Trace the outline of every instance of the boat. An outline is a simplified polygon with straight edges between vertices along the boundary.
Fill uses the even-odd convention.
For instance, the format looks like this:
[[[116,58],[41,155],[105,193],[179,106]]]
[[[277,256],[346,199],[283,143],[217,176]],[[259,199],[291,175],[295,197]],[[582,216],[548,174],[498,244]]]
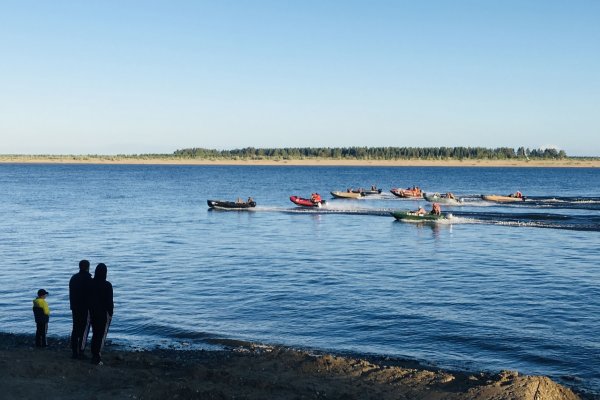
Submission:
[[[422,190],[418,187],[415,187],[411,188],[404,189],[394,188],[389,191],[398,197],[405,198],[422,198],[423,194]]]
[[[412,211],[398,211],[390,213],[397,221],[418,222],[432,222],[449,219],[449,214],[443,214],[437,215],[429,213],[424,214],[420,214],[416,212]]]
[[[334,191],[330,192],[332,196],[336,198],[349,199],[356,199],[360,198],[364,196],[362,192],[344,191],[346,192],[338,191]]]
[[[295,204],[306,207],[320,207],[326,204],[326,200],[320,200],[316,201],[312,199],[304,198],[297,196],[290,196],[290,201],[291,201]]]
[[[256,202],[250,198],[246,202],[240,201],[234,201],[212,200],[207,200],[207,204],[211,209],[230,210],[247,210],[256,207]]]
[[[361,188],[357,189],[352,189],[351,192],[356,193],[360,193],[364,196],[371,195],[381,194],[382,190],[383,189],[379,189],[374,186],[372,186],[371,189],[365,189]]]
[[[438,193],[431,194],[423,193],[423,197],[426,201],[430,202],[434,202],[446,205],[459,205],[463,204],[462,198],[461,200],[449,195],[452,193],[448,193],[441,195]]]
[[[516,193],[504,196],[502,195],[481,195],[482,199],[488,201],[501,203],[520,202],[525,200],[525,196],[522,196],[521,192],[516,192]]]

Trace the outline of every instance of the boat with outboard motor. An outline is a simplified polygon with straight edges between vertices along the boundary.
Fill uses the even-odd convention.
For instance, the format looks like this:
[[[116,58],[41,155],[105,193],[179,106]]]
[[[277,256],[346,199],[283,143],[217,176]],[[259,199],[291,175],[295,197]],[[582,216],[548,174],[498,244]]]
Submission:
[[[345,191],[333,191],[331,192],[330,192],[332,196],[336,198],[347,199],[357,199],[365,196],[362,192]]]
[[[434,222],[448,219],[452,214],[440,214],[438,215],[430,213],[420,213],[413,211],[395,211],[390,214],[398,221],[415,222]]]
[[[442,195],[438,193],[431,194],[423,193],[423,197],[426,201],[438,203],[446,205],[459,205],[463,204],[462,199],[458,199],[451,193],[449,192]]]
[[[320,207],[326,204],[326,200],[322,200],[320,196],[316,197],[314,193],[313,195],[310,199],[297,196],[290,196],[290,201],[297,205],[305,207]]]
[[[374,185],[372,185],[370,189],[359,188],[357,189],[351,189],[350,191],[354,193],[361,193],[363,196],[380,194],[382,193],[382,189],[378,188]]]
[[[256,207],[256,202],[251,198],[247,198],[249,199],[245,202],[240,199],[236,201],[211,200],[207,200],[207,205],[208,203],[209,208],[213,209],[226,210],[248,210],[252,208]]]
[[[395,188],[391,189],[390,192],[396,196],[398,197],[405,198],[422,198],[423,194],[422,190],[418,187],[413,186],[412,188],[403,189]]]
[[[518,191],[514,193],[506,196],[500,195],[483,195],[480,197],[484,200],[488,201],[501,203],[520,202],[525,200],[525,198],[520,191]]]

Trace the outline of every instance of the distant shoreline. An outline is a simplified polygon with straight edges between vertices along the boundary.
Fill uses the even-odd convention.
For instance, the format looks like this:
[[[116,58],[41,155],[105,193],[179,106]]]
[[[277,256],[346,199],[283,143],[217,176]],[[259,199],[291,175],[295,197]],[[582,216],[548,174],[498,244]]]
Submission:
[[[54,156],[0,155],[0,164],[16,163],[29,164],[105,164],[158,165],[221,165],[252,166],[316,166],[399,167],[411,166],[418,167],[551,167],[594,168],[600,167],[600,159],[582,159],[544,160],[475,160],[471,159],[461,160],[422,160],[418,159],[384,160],[312,159],[285,159],[280,160],[254,159],[209,159],[175,158],[144,156],[87,156],[83,155],[63,156]]]

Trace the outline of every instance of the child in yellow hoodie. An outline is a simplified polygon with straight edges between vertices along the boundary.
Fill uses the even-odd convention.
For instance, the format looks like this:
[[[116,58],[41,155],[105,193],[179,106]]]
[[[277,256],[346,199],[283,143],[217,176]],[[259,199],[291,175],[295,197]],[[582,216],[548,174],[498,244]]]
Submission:
[[[47,342],[46,337],[48,326],[50,311],[49,307],[45,299],[49,293],[45,289],[40,289],[37,293],[37,298],[33,300],[33,311],[37,329],[36,330],[36,347],[47,347]]]

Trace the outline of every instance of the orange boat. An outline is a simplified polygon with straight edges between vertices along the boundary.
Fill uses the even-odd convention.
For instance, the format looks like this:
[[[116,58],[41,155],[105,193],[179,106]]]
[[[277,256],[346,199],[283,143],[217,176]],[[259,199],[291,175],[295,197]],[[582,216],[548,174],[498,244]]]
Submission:
[[[402,189],[396,188],[390,189],[391,193],[398,197],[405,198],[423,198],[423,194],[422,190],[418,187],[414,187],[412,188]]]

